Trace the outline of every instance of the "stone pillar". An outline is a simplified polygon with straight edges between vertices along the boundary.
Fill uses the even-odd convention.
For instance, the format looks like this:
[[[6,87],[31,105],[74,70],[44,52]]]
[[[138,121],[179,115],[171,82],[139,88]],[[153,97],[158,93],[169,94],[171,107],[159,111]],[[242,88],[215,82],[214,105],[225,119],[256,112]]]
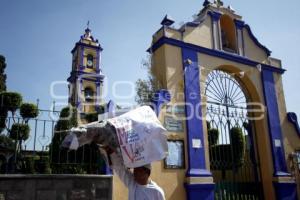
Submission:
[[[244,21],[237,20],[233,21],[235,22],[236,30],[237,46],[237,51],[238,51],[237,53],[242,56],[245,56],[244,47],[244,38],[243,33]]]
[[[262,71],[263,93],[264,91],[265,104],[267,109],[267,113],[269,132],[270,144],[272,152],[273,165],[274,171],[273,177],[274,189],[276,196],[277,200],[285,199],[289,199],[296,200],[297,198],[297,190],[295,182],[291,177],[287,170],[287,166],[285,156],[281,125],[280,121],[278,105],[276,93],[276,86],[274,81],[273,72],[263,68]]]
[[[182,57],[184,72],[184,83],[185,105],[186,115],[188,118],[186,121],[187,140],[188,160],[188,168],[186,173],[187,181],[185,185],[188,200],[205,199],[214,199],[214,185],[211,173],[206,167],[206,159],[208,159],[205,154],[204,139],[203,124],[202,117],[200,85],[200,71],[198,65],[198,61],[197,52],[189,49],[182,48]]]
[[[211,16],[212,22],[212,32],[213,44],[213,48],[215,49],[222,50],[221,37],[221,33],[219,21],[222,14],[217,12],[211,11],[209,11],[209,15]]]

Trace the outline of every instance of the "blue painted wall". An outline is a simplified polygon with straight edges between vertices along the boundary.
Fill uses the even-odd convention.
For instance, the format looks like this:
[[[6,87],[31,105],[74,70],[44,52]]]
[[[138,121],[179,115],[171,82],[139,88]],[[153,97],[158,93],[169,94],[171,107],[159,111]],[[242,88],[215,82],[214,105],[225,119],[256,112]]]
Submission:
[[[267,109],[267,114],[269,130],[270,141],[272,150],[273,163],[274,169],[274,176],[285,176],[289,175],[287,172],[287,167],[285,157],[284,148],[284,144],[282,138],[281,124],[280,122],[278,106],[276,92],[275,84],[273,74],[273,72],[265,70],[262,70],[262,78],[264,94],[266,107]],[[280,142],[280,146],[275,144],[277,142],[275,141]]]

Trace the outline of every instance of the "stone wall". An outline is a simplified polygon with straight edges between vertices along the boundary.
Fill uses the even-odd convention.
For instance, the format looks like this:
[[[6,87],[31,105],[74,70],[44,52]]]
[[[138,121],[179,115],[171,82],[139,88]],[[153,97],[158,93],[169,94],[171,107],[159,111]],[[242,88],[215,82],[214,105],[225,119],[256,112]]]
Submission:
[[[100,175],[0,175],[0,200],[112,200],[112,176],[104,175],[98,176]]]

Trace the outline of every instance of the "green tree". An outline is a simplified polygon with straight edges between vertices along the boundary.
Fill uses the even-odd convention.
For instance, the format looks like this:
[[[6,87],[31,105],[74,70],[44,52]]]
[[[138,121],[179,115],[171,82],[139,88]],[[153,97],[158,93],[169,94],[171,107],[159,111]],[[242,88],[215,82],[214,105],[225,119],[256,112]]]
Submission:
[[[7,79],[5,72],[6,65],[5,58],[4,56],[0,55],[0,93],[4,91],[6,91],[6,77]],[[7,109],[6,109],[2,106],[2,102],[0,100],[0,133],[2,132],[5,127],[5,122],[7,115]]]
[[[0,92],[5,91],[6,91],[6,78],[7,78],[5,73],[4,73],[6,66],[5,57],[1,55],[0,56]]]
[[[150,103],[156,91],[162,88],[162,85],[158,80],[154,74],[152,70],[151,57],[150,55],[148,58],[149,59],[144,59],[142,62],[142,68],[146,69],[147,71],[147,78],[145,79],[138,79],[135,84],[136,86],[136,94],[135,101],[139,104],[146,104]]]
[[[56,125],[55,126],[55,130],[56,132],[61,131],[66,131],[72,128],[72,127],[76,127],[78,125],[77,118],[77,109],[75,107],[69,106],[64,108],[63,108],[60,113],[59,119]]]
[[[14,149],[14,145],[13,140],[9,137],[3,134],[0,134],[0,146],[5,148],[6,149],[12,150]]]
[[[70,106],[62,109],[60,113],[60,117],[55,127],[55,131],[54,136],[50,145],[50,150],[49,152],[51,160],[51,165],[52,173],[61,174],[69,173],[71,174],[94,173],[99,173],[100,166],[104,164],[99,151],[97,145],[92,143],[91,145],[85,145],[81,147],[76,151],[70,151],[66,149],[62,149],[60,146],[65,137],[69,132],[72,127],[78,126],[77,119],[77,109]],[[94,113],[87,117],[89,120],[94,121],[96,114]]]
[[[234,127],[230,129],[230,136],[231,140],[229,141],[232,143],[228,144],[212,145],[210,147],[210,152],[209,150],[211,160],[215,163],[220,163],[216,165],[212,165],[211,168],[215,170],[222,170],[222,176],[225,177],[225,171],[233,169],[235,171],[236,171],[241,167],[242,167],[245,161],[245,152],[246,144],[242,129],[239,127]]]

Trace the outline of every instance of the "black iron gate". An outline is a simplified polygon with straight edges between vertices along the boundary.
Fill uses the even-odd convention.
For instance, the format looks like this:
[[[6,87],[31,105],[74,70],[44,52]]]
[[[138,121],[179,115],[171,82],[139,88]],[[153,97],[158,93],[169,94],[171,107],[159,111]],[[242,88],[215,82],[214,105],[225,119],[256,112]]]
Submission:
[[[209,147],[210,165],[215,184],[215,199],[263,199],[259,165],[258,160],[258,155],[256,149],[254,126],[253,120],[249,115],[248,111],[249,107],[248,100],[245,95],[240,84],[232,75],[219,70],[214,70],[207,77],[205,93],[207,100],[207,112],[206,116],[207,124]]]

